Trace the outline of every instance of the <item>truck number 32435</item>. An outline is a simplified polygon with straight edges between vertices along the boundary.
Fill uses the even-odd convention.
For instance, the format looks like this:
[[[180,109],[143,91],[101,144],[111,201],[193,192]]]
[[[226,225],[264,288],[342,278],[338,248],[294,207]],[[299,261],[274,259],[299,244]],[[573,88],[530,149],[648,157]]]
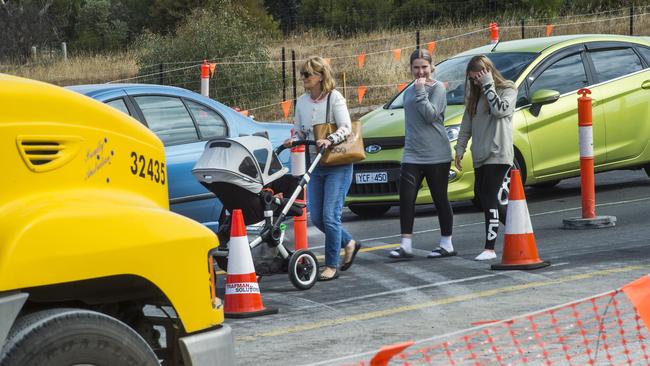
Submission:
[[[152,181],[165,185],[166,182],[165,163],[154,159],[148,158],[135,152],[131,152],[130,156],[132,160],[132,164],[130,168],[131,173],[144,179],[148,178]]]

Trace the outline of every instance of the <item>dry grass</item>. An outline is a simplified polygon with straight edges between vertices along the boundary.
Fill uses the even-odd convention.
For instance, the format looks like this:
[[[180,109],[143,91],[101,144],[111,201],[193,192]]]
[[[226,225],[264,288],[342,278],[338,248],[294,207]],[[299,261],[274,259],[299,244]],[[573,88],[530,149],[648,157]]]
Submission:
[[[44,81],[60,86],[80,84],[103,83],[113,80],[129,77],[139,73],[134,52],[111,53],[98,55],[71,55],[66,62],[58,56],[50,57],[21,65],[0,65],[0,72],[29,78]]]
[[[280,51],[283,46],[287,49],[287,56],[290,61],[290,50],[295,50],[298,61],[312,54],[330,58],[339,89],[343,90],[347,96],[350,108],[354,111],[358,107],[367,107],[382,104],[397,91],[397,84],[409,81],[408,58],[416,45],[416,30],[384,30],[342,39],[334,39],[319,31],[312,31],[290,37],[269,47],[271,60],[281,60]],[[67,61],[43,62],[17,66],[0,66],[0,72],[20,75],[61,85],[105,82],[135,76],[138,72],[134,52],[92,56],[74,56]],[[442,24],[420,31],[420,40],[423,47],[430,41],[436,40],[435,60],[439,61],[465,50],[487,44],[489,40],[488,19],[483,19],[460,24]],[[597,15],[568,17],[553,20],[554,28],[553,35],[588,33],[629,34],[629,16],[626,10]],[[266,98],[242,96],[239,106],[245,109],[253,109],[258,120],[275,120],[284,119],[279,104],[257,109],[257,107],[278,103],[282,98],[282,81],[267,81],[263,88],[272,90]],[[504,41],[522,38],[518,19],[500,20],[500,39]],[[650,16],[649,9],[636,12],[634,23],[635,35],[650,35]],[[525,38],[545,37],[546,20],[534,21],[526,20]],[[292,98],[291,63],[287,63],[287,98]],[[369,86],[361,104],[357,100],[357,86]],[[358,68],[356,54],[366,52],[364,68]],[[401,60],[396,61],[391,50],[401,48]],[[299,81],[297,89],[298,94],[303,93]],[[274,63],[273,67],[280,71],[280,63]],[[220,86],[218,76],[212,82]],[[188,81],[198,86],[198,74],[196,82]],[[345,89],[342,83],[345,75]]]

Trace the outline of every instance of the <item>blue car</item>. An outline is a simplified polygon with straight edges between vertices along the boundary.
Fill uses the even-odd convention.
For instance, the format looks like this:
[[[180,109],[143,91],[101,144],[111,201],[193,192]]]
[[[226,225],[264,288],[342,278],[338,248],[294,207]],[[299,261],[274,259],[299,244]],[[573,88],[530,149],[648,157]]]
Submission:
[[[200,222],[216,232],[218,225],[218,219],[222,206],[212,193],[205,189],[191,174],[191,170],[203,152],[206,141],[215,138],[258,134],[267,134],[273,146],[277,147],[286,139],[290,137],[291,124],[275,123],[259,123],[218,102],[185,89],[167,86],[139,84],[100,84],[72,86],[67,88],[105,103],[135,118],[154,132],[164,142],[167,164],[167,171],[169,178],[169,193],[171,210]],[[289,153],[285,150],[279,158],[286,167],[289,163]]]

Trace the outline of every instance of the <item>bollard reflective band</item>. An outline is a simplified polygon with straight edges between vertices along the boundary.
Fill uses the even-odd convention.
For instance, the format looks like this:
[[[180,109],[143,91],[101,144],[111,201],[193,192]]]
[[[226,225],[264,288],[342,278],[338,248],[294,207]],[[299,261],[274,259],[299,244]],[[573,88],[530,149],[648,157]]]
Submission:
[[[591,125],[589,126],[580,126],[579,129],[580,156],[582,158],[593,158],[593,130]]]

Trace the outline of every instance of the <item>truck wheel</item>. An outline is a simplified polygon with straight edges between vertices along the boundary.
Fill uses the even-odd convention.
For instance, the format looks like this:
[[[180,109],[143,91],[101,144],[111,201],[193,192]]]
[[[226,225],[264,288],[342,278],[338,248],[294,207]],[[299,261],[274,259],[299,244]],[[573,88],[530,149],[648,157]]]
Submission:
[[[293,253],[290,258],[288,268],[288,273],[290,280],[295,287],[301,290],[307,290],[314,286],[317,279],[318,271],[318,262],[316,256],[311,251],[302,249]]]
[[[650,176],[650,164],[646,164],[644,167],[644,169],[646,173],[648,176],[649,178]]]
[[[352,204],[354,205],[349,205],[349,209],[355,214],[361,217],[370,218],[376,218],[381,216],[385,214],[392,207],[388,205],[366,205]]]
[[[78,309],[51,309],[28,314],[18,319],[12,328],[2,351],[0,366],[52,366],[91,365],[95,366],[160,365],[156,355],[142,337],[122,322],[101,313]]]

